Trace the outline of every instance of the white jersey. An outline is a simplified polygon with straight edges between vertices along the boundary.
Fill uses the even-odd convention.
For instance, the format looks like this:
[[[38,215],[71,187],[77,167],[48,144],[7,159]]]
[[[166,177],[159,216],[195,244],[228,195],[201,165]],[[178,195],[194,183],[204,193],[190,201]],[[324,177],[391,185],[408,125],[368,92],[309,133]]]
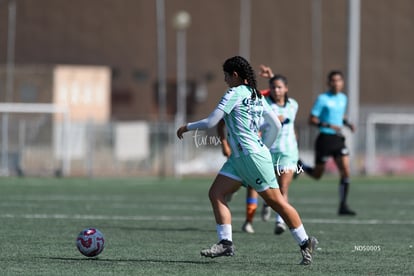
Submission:
[[[270,97],[265,98],[270,105],[272,110],[278,117],[282,116],[284,120],[288,119],[289,121],[288,123],[284,124],[279,133],[276,140],[270,148],[270,151],[276,153],[283,153],[287,155],[292,154],[297,154],[298,148],[297,140],[295,133],[294,124],[296,116],[298,109],[298,102],[290,97],[284,106],[280,106],[273,102]]]
[[[261,152],[265,147],[259,135],[259,131],[260,123],[263,113],[268,112],[272,112],[264,97],[260,98],[252,99],[252,95],[251,88],[245,85],[241,85],[239,86],[230,88],[222,98],[217,108],[225,112],[224,120],[226,125],[229,144],[231,148],[232,154],[235,157]]]

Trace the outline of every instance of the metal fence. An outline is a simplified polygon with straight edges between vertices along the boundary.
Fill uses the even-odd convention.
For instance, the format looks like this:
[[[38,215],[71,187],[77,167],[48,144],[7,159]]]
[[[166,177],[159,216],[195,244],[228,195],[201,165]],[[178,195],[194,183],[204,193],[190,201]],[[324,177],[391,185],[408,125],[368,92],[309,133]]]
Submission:
[[[91,122],[73,123],[63,132],[62,125],[55,122],[52,114],[8,114],[8,129],[3,126],[5,113],[0,113],[2,124],[0,134],[2,147],[1,156],[7,155],[7,164],[2,164],[2,175],[41,176],[61,176],[65,174],[70,176],[106,177],[154,175],[163,176],[180,176],[190,174],[215,174],[226,160],[221,151],[221,144],[215,129],[204,131],[195,131],[186,133],[182,141],[175,136],[176,126],[172,123],[153,123],[144,121],[130,122],[112,122],[104,124],[98,124]],[[412,174],[414,167],[414,124],[377,124],[375,128],[375,150],[374,167],[370,174]],[[367,169],[366,146],[367,129],[365,122],[358,124],[358,129],[354,136],[357,146],[351,160],[356,174],[365,174]],[[314,156],[313,147],[318,131],[303,122],[297,123],[299,145],[301,158],[312,165]],[[327,163],[327,172],[335,172],[336,168],[331,161]],[[67,153],[69,165],[68,171],[63,170],[65,160],[63,152]],[[68,142],[62,145],[62,134]],[[7,137],[7,149],[3,137]]]

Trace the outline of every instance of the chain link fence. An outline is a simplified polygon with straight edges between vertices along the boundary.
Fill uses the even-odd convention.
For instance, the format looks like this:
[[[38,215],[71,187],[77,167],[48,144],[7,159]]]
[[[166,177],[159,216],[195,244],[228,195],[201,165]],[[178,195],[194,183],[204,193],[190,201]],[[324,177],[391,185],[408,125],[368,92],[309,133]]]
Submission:
[[[104,124],[96,124],[92,122],[70,123],[68,127],[54,121],[53,114],[7,114],[7,129],[5,125],[5,113],[0,113],[2,127],[0,128],[1,146],[1,175],[40,176],[123,177],[131,177],[147,175],[164,177],[190,175],[208,175],[215,174],[226,160],[221,151],[221,143],[215,130],[189,132],[184,134],[184,140],[179,140],[175,133],[177,128],[172,122],[153,123],[145,121],[125,122],[112,122]],[[414,124],[377,124],[375,130],[375,168],[372,174],[412,174],[414,167]],[[297,127],[300,156],[308,163],[313,164],[315,139],[318,133],[316,129],[303,122],[298,122]],[[365,174],[367,165],[366,152],[366,122],[358,124],[357,133],[345,135],[354,135],[357,146],[351,160],[357,174]],[[333,162],[329,161],[327,165],[327,172],[337,172]],[[67,156],[68,170],[62,170]],[[67,140],[64,144],[62,138]]]

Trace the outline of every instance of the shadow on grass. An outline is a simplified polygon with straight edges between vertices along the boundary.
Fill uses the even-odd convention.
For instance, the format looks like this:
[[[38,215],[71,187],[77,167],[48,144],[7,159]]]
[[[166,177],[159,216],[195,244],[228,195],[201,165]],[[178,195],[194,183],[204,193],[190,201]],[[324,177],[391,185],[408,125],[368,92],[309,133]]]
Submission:
[[[105,225],[101,225],[100,228],[115,229],[126,231],[141,231],[162,232],[170,232],[174,231],[181,232],[216,232],[216,229],[212,228],[207,229],[205,228],[200,228],[190,227],[180,228],[168,227],[164,228],[150,227],[141,227],[121,226]]]
[[[72,257],[36,257],[37,259],[50,260],[66,261],[75,262],[104,262],[117,263],[121,262],[132,263],[153,263],[176,264],[199,264],[203,265],[220,264],[221,262],[216,259],[210,258],[205,258],[204,261],[198,261],[176,260],[172,260],[150,259],[117,259],[101,258],[97,257],[93,258],[79,257],[78,258]],[[288,266],[299,266],[299,264],[289,263],[277,263],[277,265]],[[246,261],[242,260],[234,262],[234,258],[232,258],[234,264],[238,263],[243,265]],[[261,262],[257,262],[254,264],[265,266],[269,263]]]
[[[88,262],[124,262],[139,263],[143,262],[156,263],[168,263],[189,264],[210,264],[216,261],[214,261],[210,259],[206,259],[206,261],[189,261],[171,260],[149,259],[118,259],[98,258],[100,257],[92,258],[87,258],[81,257],[77,258],[71,257],[37,257],[35,258],[42,259],[54,260],[67,261],[74,261],[79,262],[77,261]]]

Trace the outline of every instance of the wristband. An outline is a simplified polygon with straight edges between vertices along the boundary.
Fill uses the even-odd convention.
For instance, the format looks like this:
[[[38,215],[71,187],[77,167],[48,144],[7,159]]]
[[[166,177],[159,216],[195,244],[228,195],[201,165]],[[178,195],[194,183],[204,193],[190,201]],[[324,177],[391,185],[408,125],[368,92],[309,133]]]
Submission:
[[[351,124],[347,119],[343,119],[343,124],[348,127],[352,126],[351,125]]]

